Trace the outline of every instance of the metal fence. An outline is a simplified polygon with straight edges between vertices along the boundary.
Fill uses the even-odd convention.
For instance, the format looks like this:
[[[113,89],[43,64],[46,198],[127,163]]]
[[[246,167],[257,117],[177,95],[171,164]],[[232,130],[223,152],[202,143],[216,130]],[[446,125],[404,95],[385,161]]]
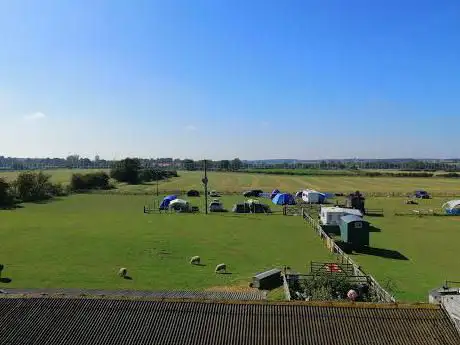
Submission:
[[[315,220],[302,208],[302,217],[318,234],[325,242],[327,247],[335,254],[339,262],[343,264],[349,264],[353,269],[353,275],[358,276],[367,277],[367,279],[379,298],[383,302],[396,302],[395,298],[378,283],[376,279],[372,276],[364,272],[362,268],[353,261],[335,242],[322,228],[319,223]]]

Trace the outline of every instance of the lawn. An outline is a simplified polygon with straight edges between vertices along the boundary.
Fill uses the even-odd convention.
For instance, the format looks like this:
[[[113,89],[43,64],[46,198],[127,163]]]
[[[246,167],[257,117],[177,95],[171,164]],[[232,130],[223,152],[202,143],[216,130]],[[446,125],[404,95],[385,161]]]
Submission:
[[[288,265],[305,272],[310,261],[326,260],[331,257],[319,239],[298,217],[243,215],[143,215],[142,206],[155,200],[156,184],[133,186],[119,185],[115,193],[149,194],[145,195],[75,195],[43,205],[26,204],[24,208],[13,211],[1,211],[0,230],[3,236],[0,259],[7,267],[4,273],[12,279],[11,287],[56,287],[162,289],[202,289],[217,286],[246,286],[252,274],[276,266]],[[429,290],[440,285],[444,279],[459,280],[457,265],[460,236],[458,217],[433,217],[395,216],[394,212],[415,209],[438,209],[447,198],[423,199],[418,206],[404,204],[404,198],[369,197],[366,202],[367,208],[384,208],[385,217],[367,217],[381,231],[371,233],[371,246],[378,249],[371,254],[353,254],[354,259],[383,284],[388,281],[395,285],[396,298],[411,301],[426,301]],[[358,189],[366,193],[387,191],[410,192],[421,187],[433,193],[450,193],[460,195],[458,183],[456,179],[432,178],[297,176],[210,172],[210,188],[222,191],[241,191],[253,188],[260,188],[269,191],[274,188],[289,191],[310,187],[325,191],[352,191]],[[180,177],[159,183],[159,191],[202,189],[200,172],[180,172]],[[50,171],[53,181],[66,183],[74,170]],[[225,262],[233,274],[217,277],[212,270],[219,262]],[[117,268],[126,266],[134,279],[130,281],[121,280],[116,276]],[[186,261],[192,255],[201,255],[206,266],[193,268]],[[245,199],[240,195],[222,197],[226,207],[230,209],[233,203]],[[402,254],[407,260],[389,258],[390,252]],[[192,201],[203,210],[204,204],[203,198]],[[11,180],[17,173],[0,173]]]
[[[384,217],[365,217],[379,230],[370,234],[370,246],[378,250],[373,250],[373,255],[363,254],[354,254],[350,256],[369,273],[373,275],[382,285],[390,280],[396,289],[396,296],[398,300],[417,301],[427,301],[428,291],[441,285],[445,279],[452,280],[459,280],[458,261],[458,254],[460,239],[460,217],[426,216],[422,217],[412,216],[395,216],[393,212],[409,212],[414,209],[438,209],[446,199],[421,200],[419,205],[406,205],[403,198],[376,198],[368,200],[366,207],[373,208],[383,208],[385,212]],[[400,259],[391,258],[401,255]]]
[[[225,192],[241,192],[247,189],[258,188],[268,191],[278,188],[283,191],[293,192],[300,189],[309,188],[327,192],[351,192],[357,190],[367,193],[411,193],[418,189],[425,189],[433,194],[460,195],[460,184],[458,179],[435,177],[430,178],[390,177],[329,176],[298,176],[218,172],[211,172],[207,175],[209,179],[209,188]],[[203,172],[194,172],[180,171],[180,177],[160,182],[158,186],[160,193],[166,193],[179,190],[197,189],[203,190],[201,180]],[[156,193],[156,183],[150,183],[134,186],[119,185],[119,192],[146,194]],[[77,169],[47,170],[54,182],[68,183],[72,173],[86,171]],[[0,172],[0,177],[4,177],[8,180],[12,180],[17,176],[17,172]]]
[[[64,288],[139,289],[203,289],[221,286],[246,286],[255,273],[275,267],[286,265],[303,270],[311,260],[327,260],[331,258],[319,239],[304,225],[299,217],[286,217],[278,214],[272,215],[196,214],[143,214],[142,208],[149,198],[141,196],[89,195],[75,195],[45,204],[26,204],[24,208],[1,212],[0,230],[2,234],[0,261],[6,266],[3,276],[13,279],[7,287]],[[228,265],[230,275],[217,275],[213,272],[215,265],[222,262]],[[116,275],[119,267],[126,267],[133,280],[123,280]],[[193,266],[188,263],[189,257],[199,254],[205,266]],[[237,198],[223,198],[226,207],[230,207]],[[198,205],[202,202],[197,199],[193,203]]]

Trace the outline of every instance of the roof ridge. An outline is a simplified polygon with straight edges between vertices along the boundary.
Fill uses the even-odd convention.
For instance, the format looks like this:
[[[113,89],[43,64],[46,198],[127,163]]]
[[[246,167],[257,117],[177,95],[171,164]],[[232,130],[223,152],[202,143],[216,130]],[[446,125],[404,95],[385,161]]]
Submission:
[[[353,308],[358,309],[425,309],[438,310],[442,308],[439,305],[427,303],[384,303],[362,302],[334,301],[280,301],[258,300],[227,300],[200,298],[177,298],[157,297],[125,296],[112,296],[90,295],[72,296],[64,294],[46,295],[22,294],[0,294],[0,299],[17,298],[21,298],[30,299],[34,298],[49,299],[85,299],[108,300],[134,300],[158,302],[193,303],[223,304],[244,305],[302,306],[311,307]]]

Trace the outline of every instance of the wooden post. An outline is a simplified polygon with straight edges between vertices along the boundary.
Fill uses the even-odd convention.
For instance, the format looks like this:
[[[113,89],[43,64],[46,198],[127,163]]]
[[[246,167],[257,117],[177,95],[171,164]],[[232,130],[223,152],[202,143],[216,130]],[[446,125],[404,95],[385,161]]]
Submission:
[[[208,191],[207,187],[208,183],[207,172],[207,162],[208,161],[204,160],[204,176],[203,181],[204,185],[205,197],[205,214],[208,214]]]

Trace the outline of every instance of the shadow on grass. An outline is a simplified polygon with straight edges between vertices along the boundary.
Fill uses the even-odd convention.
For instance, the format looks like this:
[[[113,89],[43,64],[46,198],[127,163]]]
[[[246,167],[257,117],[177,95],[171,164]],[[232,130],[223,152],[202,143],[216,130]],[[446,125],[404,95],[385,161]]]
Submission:
[[[230,272],[220,272],[216,274],[223,275],[232,275],[232,273]]]
[[[205,267],[206,265],[207,264],[197,263],[192,265],[196,266]]]
[[[371,225],[369,227],[369,232],[381,232],[381,229]]]
[[[229,213],[220,213],[220,215],[227,217],[239,218],[241,219],[256,220],[260,220],[260,218],[248,217],[245,218],[245,216],[253,215],[254,214],[246,213],[239,213],[235,214]],[[255,215],[265,215],[261,213],[257,214]],[[217,213],[216,214],[217,216]]]
[[[0,211],[13,211],[17,209],[21,209],[25,207],[21,204],[13,204],[15,205],[4,206],[0,207]]]
[[[133,280],[133,278],[129,276],[124,276],[123,278],[126,280]]]
[[[409,260],[409,258],[408,258],[398,251],[380,248],[369,247],[365,247],[356,250],[356,253],[361,254],[376,256],[377,256],[390,259],[401,260]]]
[[[62,201],[63,199],[63,197],[55,197],[53,198],[46,199],[42,200],[32,201],[29,203],[34,204],[47,204],[58,201]]]
[[[0,278],[0,283],[4,283],[7,284],[12,282],[12,279],[11,278],[3,277],[5,278]]]

